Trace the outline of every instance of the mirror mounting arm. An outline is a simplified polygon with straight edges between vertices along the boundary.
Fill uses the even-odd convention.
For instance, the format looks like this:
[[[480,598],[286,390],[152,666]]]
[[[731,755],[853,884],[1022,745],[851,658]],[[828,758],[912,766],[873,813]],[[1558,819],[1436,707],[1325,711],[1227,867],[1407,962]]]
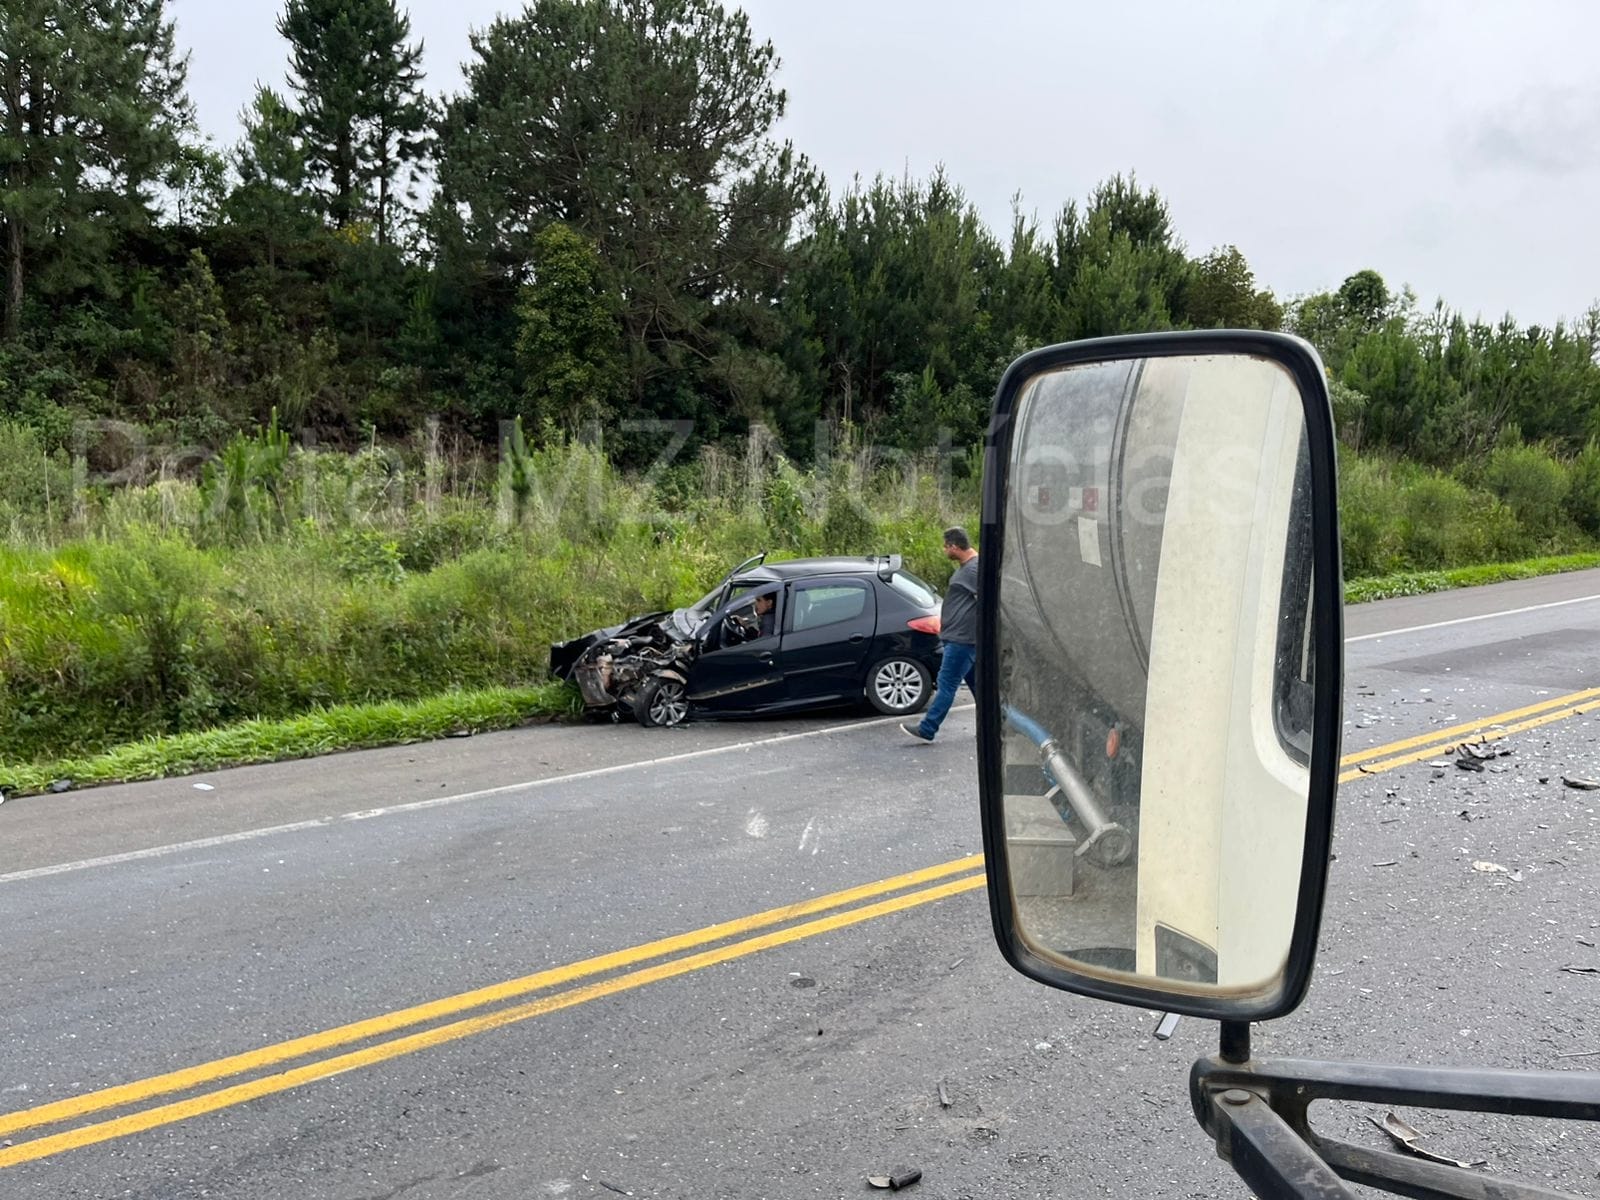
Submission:
[[[1307,1154],[1325,1171],[1354,1183],[1423,1200],[1568,1200],[1567,1194],[1481,1175],[1471,1170],[1317,1137],[1310,1129],[1307,1112],[1314,1100],[1364,1101],[1417,1107],[1600,1122],[1600,1077],[1590,1073],[1444,1069],[1300,1060],[1229,1061],[1221,1056],[1196,1061],[1191,1074],[1191,1098],[1198,1121],[1216,1141],[1220,1152],[1260,1197],[1316,1197],[1349,1195],[1323,1190],[1321,1172],[1304,1171]],[[1287,1147],[1286,1136],[1300,1144]]]
[[[1240,1088],[1228,1088],[1206,1094],[1210,1120],[1203,1122],[1215,1140],[1219,1154],[1261,1200],[1354,1200],[1354,1196],[1335,1171],[1306,1140],[1303,1130],[1290,1122],[1257,1092]]]
[[[1220,1058],[1225,1062],[1233,1064],[1243,1064],[1249,1062],[1251,1055],[1251,1030],[1250,1023],[1246,1021],[1221,1021],[1220,1026]]]

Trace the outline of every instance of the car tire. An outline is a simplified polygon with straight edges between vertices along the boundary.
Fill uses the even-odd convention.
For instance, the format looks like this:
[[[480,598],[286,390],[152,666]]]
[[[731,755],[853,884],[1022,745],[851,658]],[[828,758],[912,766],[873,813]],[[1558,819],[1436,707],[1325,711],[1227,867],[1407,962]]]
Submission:
[[[647,727],[673,727],[688,719],[689,705],[686,687],[680,680],[667,676],[654,676],[646,681],[636,695],[632,703],[633,712],[641,725]]]
[[[867,676],[865,692],[868,702],[880,713],[890,716],[900,716],[919,712],[927,706],[933,695],[933,681],[930,672],[920,661],[910,657],[894,656],[880,661],[872,667]]]

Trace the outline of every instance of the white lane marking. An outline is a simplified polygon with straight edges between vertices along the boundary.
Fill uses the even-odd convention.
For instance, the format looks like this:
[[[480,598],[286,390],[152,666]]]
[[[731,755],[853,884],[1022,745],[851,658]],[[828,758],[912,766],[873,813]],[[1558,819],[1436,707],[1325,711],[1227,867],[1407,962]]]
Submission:
[[[887,725],[899,718],[887,717],[711,747],[645,760],[625,763],[378,808],[367,809],[109,855],[0,874],[0,885],[98,867],[156,858],[296,832],[325,828],[331,825],[415,812],[560,784],[583,781],[637,769],[671,765],[712,756]],[[965,711],[975,706],[964,703],[951,711]]]
[[[1565,600],[1470,616],[1393,630],[1389,630],[1346,638],[1346,644],[1397,636],[1478,621],[1526,613],[1586,602],[1600,600],[1600,595],[1589,595]]]

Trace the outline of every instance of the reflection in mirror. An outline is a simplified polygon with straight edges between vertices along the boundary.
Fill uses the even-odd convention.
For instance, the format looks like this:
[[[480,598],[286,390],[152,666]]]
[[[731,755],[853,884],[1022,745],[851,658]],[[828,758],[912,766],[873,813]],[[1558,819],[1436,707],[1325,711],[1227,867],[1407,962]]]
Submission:
[[[1284,973],[1296,915],[1308,804],[1312,693],[1311,520],[1308,453],[1301,399],[1291,375],[1274,362],[1244,355],[1220,354],[1093,363],[1052,370],[1024,383],[1016,406],[1000,571],[998,683],[1002,705],[1006,848],[1017,926],[1035,952],[1088,974],[1127,973],[1166,988],[1248,995],[1271,991]]]

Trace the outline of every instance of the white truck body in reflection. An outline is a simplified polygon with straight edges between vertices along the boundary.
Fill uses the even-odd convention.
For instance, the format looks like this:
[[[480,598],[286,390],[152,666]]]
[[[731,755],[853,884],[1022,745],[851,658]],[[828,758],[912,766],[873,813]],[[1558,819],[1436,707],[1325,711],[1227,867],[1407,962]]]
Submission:
[[[1306,660],[1284,650],[1305,644],[1307,579],[1284,588],[1286,553],[1296,552],[1294,524],[1309,517],[1299,504],[1303,433],[1299,394],[1283,369],[1256,359],[1229,356],[1098,364],[1042,375],[1018,405],[1002,579],[1002,699],[1044,725],[1111,817],[1133,832],[1137,854],[1119,870],[1137,871],[1125,966],[1141,975],[1223,989],[1261,990],[1285,965],[1298,898],[1300,857],[1282,851],[1302,843],[1309,782],[1304,746],[1281,719],[1285,672],[1304,674]],[[1048,945],[1040,950],[1072,957],[1072,947]]]

